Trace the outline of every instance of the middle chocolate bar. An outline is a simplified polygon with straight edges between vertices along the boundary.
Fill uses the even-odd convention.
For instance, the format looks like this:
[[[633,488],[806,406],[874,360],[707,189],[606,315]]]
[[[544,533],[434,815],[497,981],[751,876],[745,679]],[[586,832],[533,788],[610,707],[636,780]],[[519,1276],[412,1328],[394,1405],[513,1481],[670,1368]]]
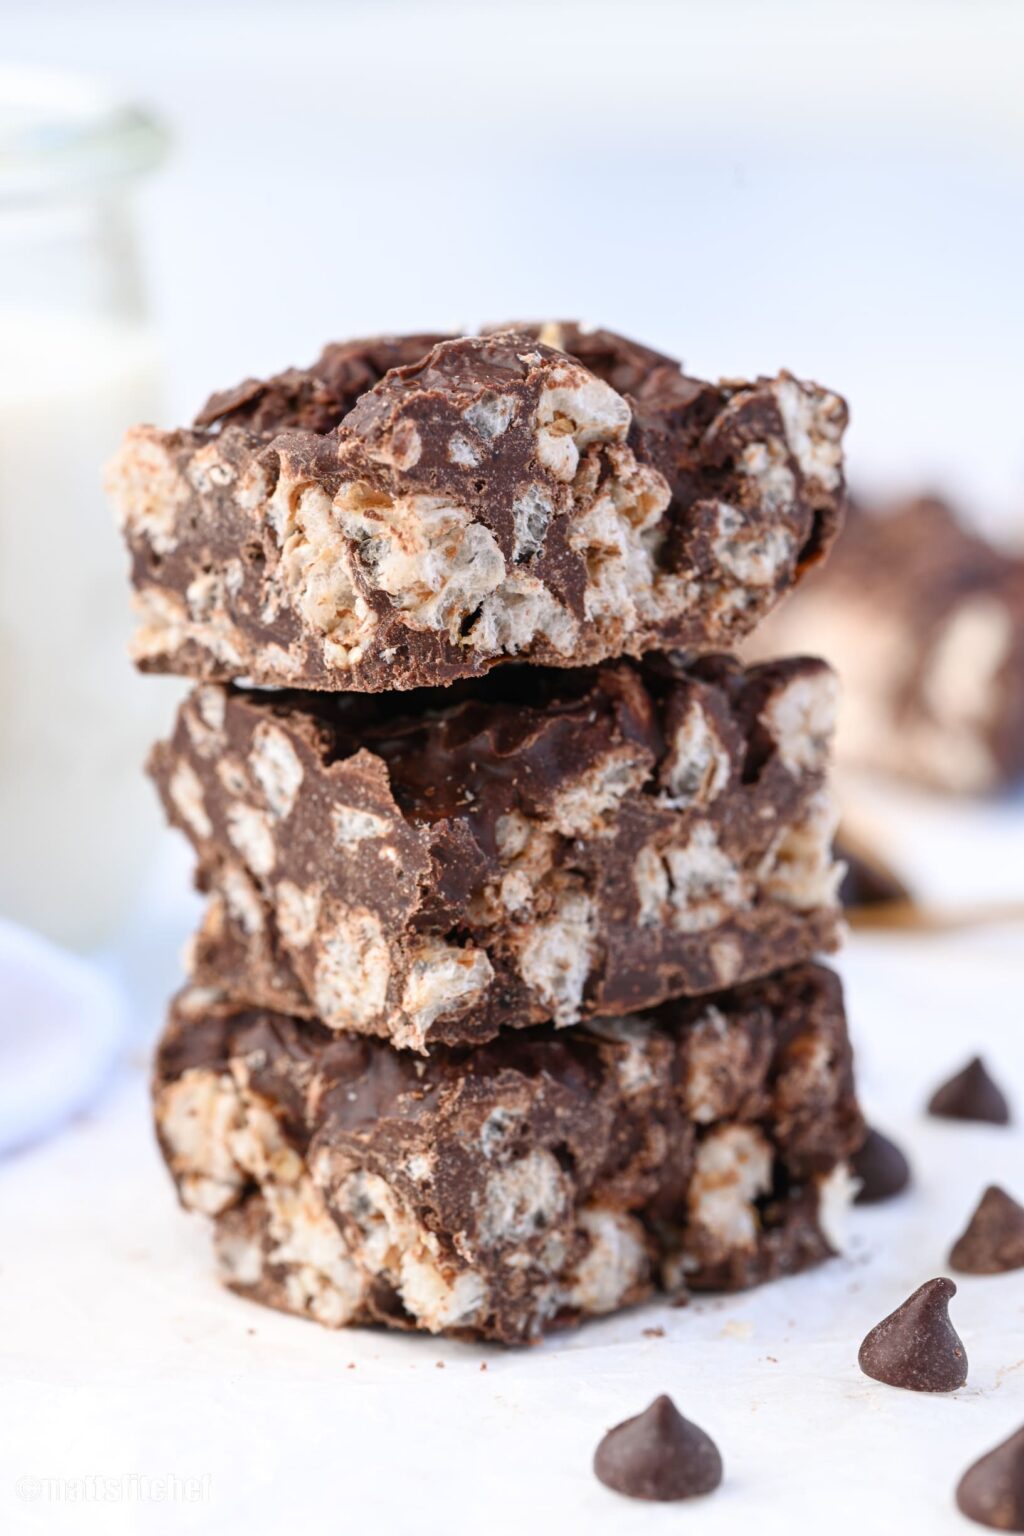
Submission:
[[[835,678],[821,661],[792,659],[746,669],[722,656],[693,661],[653,656],[575,671],[510,666],[476,682],[397,695],[315,695],[202,685],[182,705],[173,738],[155,750],[150,767],[173,823],[186,832],[199,854],[199,881],[215,898],[194,955],[194,978],[241,992],[254,1003],[320,1019],[330,1028],[376,1035],[410,1049],[491,1039],[501,1027],[620,1014],[735,985],[834,948],[839,924],[832,845],[835,820],[824,780],[835,710]],[[204,975],[206,947],[216,951],[216,974]]]

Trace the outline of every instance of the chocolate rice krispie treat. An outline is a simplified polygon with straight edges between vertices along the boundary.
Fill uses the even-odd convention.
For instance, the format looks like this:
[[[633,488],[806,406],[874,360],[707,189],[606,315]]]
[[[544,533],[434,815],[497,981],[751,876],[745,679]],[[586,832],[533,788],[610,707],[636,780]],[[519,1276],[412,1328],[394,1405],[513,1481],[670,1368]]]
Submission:
[[[426,1061],[383,1044],[238,1003],[208,988],[181,993],[160,1048],[154,1092],[158,1136],[184,1206],[212,1218],[221,1275],[238,1293],[331,1326],[370,1322],[520,1345],[550,1329],[642,1300],[656,1290],[737,1289],[797,1271],[830,1255],[833,1208],[848,1191],[844,1162],[863,1140],[838,979],[809,964],[710,998],[669,1003],[653,1014],[607,1019],[572,1031],[512,1030],[475,1050],[441,1049]]]
[[[328,348],[316,366],[215,396],[190,430],[133,429],[111,467],[110,483],[131,552],[139,618],[134,657],[145,670],[331,691],[406,689],[481,675],[506,658],[570,667],[657,648],[703,652],[735,646],[828,546],[837,528],[844,496],[840,445],[847,411],[837,395],[790,376],[713,384],[687,378],[672,360],[604,333],[563,326],[551,330],[566,351],[525,330],[451,339],[395,338]]]
[[[576,671],[512,667],[448,690],[377,696],[253,692],[203,684],[183,703],[172,738],[153,752],[151,768],[170,820],[190,837],[198,855],[201,883],[216,895],[194,953],[197,979],[220,981],[250,1001],[316,1017],[331,1028],[377,1035],[421,1052],[436,1044],[486,1040],[500,1028],[634,1011],[673,996],[717,990],[835,947],[839,927],[833,810],[824,779],[835,706],[835,677],[821,662],[797,659],[746,670],[723,656],[693,662],[653,657]]]

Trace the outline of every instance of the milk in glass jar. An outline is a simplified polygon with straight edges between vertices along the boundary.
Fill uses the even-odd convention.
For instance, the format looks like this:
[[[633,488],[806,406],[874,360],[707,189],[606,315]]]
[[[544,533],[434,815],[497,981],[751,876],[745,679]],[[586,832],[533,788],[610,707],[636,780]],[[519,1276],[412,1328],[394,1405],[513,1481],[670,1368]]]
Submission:
[[[159,358],[142,302],[131,210],[139,179],[163,154],[163,135],[153,120],[79,83],[20,71],[0,71],[0,913],[82,949],[113,939],[136,896],[158,827],[152,794],[140,770],[147,745],[159,729],[167,693],[136,678],[126,656],[129,621],[124,557],[103,488],[103,466],[128,423],[159,417]]]

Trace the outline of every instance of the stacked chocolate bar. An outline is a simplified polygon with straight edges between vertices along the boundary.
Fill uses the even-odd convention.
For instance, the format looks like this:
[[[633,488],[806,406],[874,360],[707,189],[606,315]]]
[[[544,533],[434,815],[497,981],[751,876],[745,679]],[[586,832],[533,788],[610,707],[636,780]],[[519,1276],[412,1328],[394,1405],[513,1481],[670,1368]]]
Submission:
[[[192,841],[209,907],[159,1052],[155,1091],[157,1133],[184,1204],[214,1219],[222,1275],[239,1292],[331,1325],[365,1321],[522,1343],[559,1324],[622,1307],[654,1291],[747,1286],[827,1257],[831,1201],[844,1193],[845,1160],[862,1139],[839,983],[812,956],[836,945],[838,921],[827,766],[836,687],[823,663],[798,658],[745,669],[727,655],[833,540],[842,514],[842,401],[791,376],[715,385],[688,378],[672,359],[605,332],[548,324],[459,338],[421,336],[330,346],[315,365],[215,396],[190,430],[130,432],[111,475],[135,567],[141,667],[188,674],[197,684],[151,767],[170,819]]]

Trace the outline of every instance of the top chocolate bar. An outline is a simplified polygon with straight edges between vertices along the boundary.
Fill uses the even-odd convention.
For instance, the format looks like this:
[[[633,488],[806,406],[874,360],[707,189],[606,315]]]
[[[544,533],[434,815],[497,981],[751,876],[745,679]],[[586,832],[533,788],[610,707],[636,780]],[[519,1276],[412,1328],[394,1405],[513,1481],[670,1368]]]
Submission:
[[[571,667],[656,648],[697,653],[733,648],[835,538],[844,502],[840,444],[847,413],[840,397],[790,376],[714,385],[686,377],[674,360],[608,333],[550,324],[444,340],[421,335],[329,346],[316,365],[213,397],[191,430],[133,429],[111,467],[111,486],[130,546],[140,620],[134,655],[142,669],[341,692],[405,689],[479,675],[506,658]]]

